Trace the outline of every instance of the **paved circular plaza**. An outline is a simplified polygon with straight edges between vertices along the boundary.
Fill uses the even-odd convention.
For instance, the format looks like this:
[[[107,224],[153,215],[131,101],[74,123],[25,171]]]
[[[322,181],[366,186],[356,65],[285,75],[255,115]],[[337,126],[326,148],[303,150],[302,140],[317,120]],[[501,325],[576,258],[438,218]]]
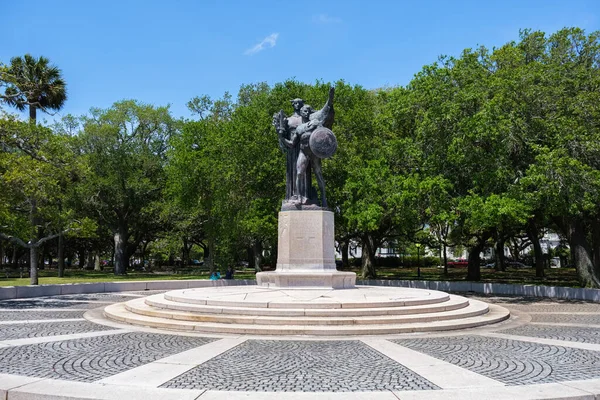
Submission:
[[[15,399],[238,399],[391,399],[538,399],[547,398],[594,399],[600,394],[600,304],[571,301],[558,301],[512,297],[467,297],[510,309],[511,318],[501,323],[466,330],[432,333],[322,338],[307,336],[279,336],[220,335],[167,331],[129,325],[106,319],[102,310],[108,306],[163,292],[147,291],[73,295],[0,301],[0,398]]]

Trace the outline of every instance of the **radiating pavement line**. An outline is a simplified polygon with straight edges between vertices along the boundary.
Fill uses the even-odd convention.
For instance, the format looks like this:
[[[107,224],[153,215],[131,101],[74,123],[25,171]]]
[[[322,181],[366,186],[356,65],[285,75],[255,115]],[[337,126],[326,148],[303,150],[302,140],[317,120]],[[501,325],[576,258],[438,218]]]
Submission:
[[[61,322],[70,322],[87,321],[83,318],[65,318],[61,319],[56,319],[34,320],[18,320],[0,321],[0,325],[26,324],[40,323]]]
[[[600,344],[596,344],[576,342],[552,339],[535,337],[514,335],[498,333],[478,333],[479,336],[491,337],[496,338],[511,340],[534,343],[553,346],[558,346],[582,349],[585,350],[600,351]]]
[[[122,329],[117,329],[111,330],[90,332],[73,334],[49,336],[8,340],[0,341],[0,346],[4,347],[9,346],[16,346],[36,344],[41,343],[62,341],[94,337],[132,332],[132,330]]]
[[[418,352],[384,339],[369,338],[360,340],[369,346],[402,365],[436,385],[443,389],[472,387],[491,387],[504,386],[503,383],[449,363],[422,353]]]
[[[195,367],[209,360],[242,343],[248,339],[239,337],[237,338],[226,338],[211,342],[193,349],[169,356],[158,360],[103,379],[96,381],[96,383],[107,384],[113,384],[133,386],[152,387],[156,388]]]

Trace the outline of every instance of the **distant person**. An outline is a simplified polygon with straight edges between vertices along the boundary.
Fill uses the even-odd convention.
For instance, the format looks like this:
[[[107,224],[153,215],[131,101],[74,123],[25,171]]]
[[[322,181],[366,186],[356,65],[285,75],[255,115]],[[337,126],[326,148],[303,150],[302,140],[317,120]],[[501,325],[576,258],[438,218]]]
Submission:
[[[227,270],[226,272],[225,279],[234,279],[234,269],[230,266]]]
[[[212,272],[209,279],[212,280],[217,280],[221,278],[220,273],[221,272],[216,271],[214,272]]]

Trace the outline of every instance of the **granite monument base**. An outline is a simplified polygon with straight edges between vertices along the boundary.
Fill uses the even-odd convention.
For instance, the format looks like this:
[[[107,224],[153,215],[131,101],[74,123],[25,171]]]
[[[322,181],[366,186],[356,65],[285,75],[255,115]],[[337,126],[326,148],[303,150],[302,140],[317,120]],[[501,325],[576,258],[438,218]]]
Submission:
[[[314,288],[345,289],[354,288],[357,274],[350,272],[340,272],[336,270],[335,259],[334,224],[334,215],[332,211],[318,210],[303,210],[301,211],[283,211],[279,213],[278,232],[278,257],[276,270],[272,272],[260,272],[256,276],[258,286],[278,288]]]

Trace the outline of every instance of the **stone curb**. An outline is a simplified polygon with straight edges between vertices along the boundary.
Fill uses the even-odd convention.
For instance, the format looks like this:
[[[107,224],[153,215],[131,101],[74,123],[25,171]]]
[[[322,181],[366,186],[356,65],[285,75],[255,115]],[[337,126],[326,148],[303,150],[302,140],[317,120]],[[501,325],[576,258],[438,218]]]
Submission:
[[[448,292],[469,292],[493,295],[506,295],[560,299],[582,300],[600,303],[600,289],[589,289],[551,286],[521,285],[494,283],[486,283],[459,281],[421,281],[399,280],[357,280],[357,284],[376,286],[381,286],[404,287],[437,290]]]
[[[49,285],[4,287],[0,287],[0,300],[60,295],[73,294],[120,292],[124,291],[169,290],[205,287],[251,285],[256,285],[256,280],[220,280],[216,281],[204,280],[159,280],[157,281],[105,282],[95,283],[59,284]],[[581,300],[600,303],[600,290],[551,286],[521,285],[494,283],[484,283],[460,281],[426,281],[394,280],[357,280],[358,285],[405,287],[438,290],[448,292],[470,292],[494,295],[506,295],[547,298]]]

